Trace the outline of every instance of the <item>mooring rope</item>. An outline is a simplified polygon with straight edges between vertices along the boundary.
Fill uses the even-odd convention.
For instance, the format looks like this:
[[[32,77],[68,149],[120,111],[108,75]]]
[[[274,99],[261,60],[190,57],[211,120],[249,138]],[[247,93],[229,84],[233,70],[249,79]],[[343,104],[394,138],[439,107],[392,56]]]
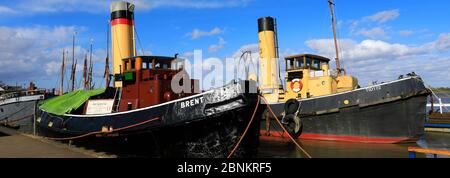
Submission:
[[[257,103],[252,116],[244,132],[241,136],[237,143],[230,153],[227,158],[231,158],[235,153],[238,147],[240,146],[241,142],[246,135],[250,127],[253,122],[255,116],[259,106],[261,98],[261,96],[258,96],[258,98]]]
[[[19,122],[19,121],[27,119],[32,117],[35,115],[29,115],[25,116],[21,118],[14,120],[9,121],[6,119],[1,121],[4,121],[4,124],[9,124]]]
[[[58,138],[44,137],[45,138],[51,140],[60,141],[69,140],[73,140],[82,138],[97,134],[102,134],[106,132],[100,131],[95,131],[97,132],[92,132],[85,134],[73,137],[62,138]],[[158,118],[156,118],[146,121],[132,125],[116,129],[115,129],[111,131],[106,133],[112,133],[120,131],[129,129],[143,125],[149,123],[153,122],[157,120],[160,120],[159,116]]]
[[[268,101],[263,97],[262,98],[266,104],[266,105],[269,110],[280,126],[283,130],[284,132],[289,133],[285,128],[278,118],[269,105]],[[305,154],[307,158],[312,158],[308,152],[298,144],[296,140],[289,134],[287,134],[288,136],[295,145]]]

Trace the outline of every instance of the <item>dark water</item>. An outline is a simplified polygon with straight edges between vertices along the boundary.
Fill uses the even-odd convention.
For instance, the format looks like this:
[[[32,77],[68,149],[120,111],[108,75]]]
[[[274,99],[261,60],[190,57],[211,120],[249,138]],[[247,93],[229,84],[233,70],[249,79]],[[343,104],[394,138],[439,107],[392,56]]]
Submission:
[[[400,144],[381,144],[359,143],[338,142],[326,141],[304,140],[299,141],[300,145],[314,158],[408,158],[408,147],[418,147],[436,149],[450,150],[450,134],[446,133],[427,133],[421,140],[416,143]],[[262,138],[258,157],[263,158],[302,158],[306,157],[302,153],[289,139],[275,138]],[[417,157],[422,158],[431,157],[431,155],[417,154]],[[439,156],[443,158],[445,156]]]

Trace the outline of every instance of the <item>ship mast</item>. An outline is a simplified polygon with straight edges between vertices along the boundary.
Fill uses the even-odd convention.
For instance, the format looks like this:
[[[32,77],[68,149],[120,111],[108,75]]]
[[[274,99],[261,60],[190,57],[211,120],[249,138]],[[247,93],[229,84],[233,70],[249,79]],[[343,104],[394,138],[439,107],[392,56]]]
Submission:
[[[92,52],[93,48],[93,39],[91,39],[90,50],[90,60],[89,58],[90,64],[89,63],[90,67],[89,65],[88,85],[89,89],[93,89],[92,86],[93,80],[92,82],[93,72],[93,63],[92,59],[93,51]]]
[[[75,89],[75,72],[76,68],[75,57],[75,38],[76,32],[74,32],[73,37],[73,45],[72,52],[73,52],[72,56],[72,60],[71,77],[71,91],[73,92]]]
[[[60,95],[63,95],[64,89],[63,90],[64,85],[64,81],[65,69],[65,50],[63,50],[63,56],[61,70],[61,78],[60,89],[59,93],[60,91]]]
[[[334,40],[335,49],[336,53],[336,68],[338,72],[338,76],[340,76],[343,69],[341,68],[340,61],[339,50],[337,38],[335,26],[335,16],[333,8],[334,5],[333,0],[329,0],[330,14],[331,12],[332,25]]]
[[[106,88],[108,88],[110,83],[109,78],[110,80],[109,75],[110,75],[109,72],[109,39],[110,33],[109,35],[110,31],[109,23],[108,21],[107,28],[107,46],[106,44],[107,48],[107,56],[105,60],[105,67],[104,78],[106,78]]]
[[[89,84],[88,78],[87,59],[87,55],[86,53],[84,62],[83,75],[83,79],[84,89],[87,90],[88,90],[89,86],[88,84]]]

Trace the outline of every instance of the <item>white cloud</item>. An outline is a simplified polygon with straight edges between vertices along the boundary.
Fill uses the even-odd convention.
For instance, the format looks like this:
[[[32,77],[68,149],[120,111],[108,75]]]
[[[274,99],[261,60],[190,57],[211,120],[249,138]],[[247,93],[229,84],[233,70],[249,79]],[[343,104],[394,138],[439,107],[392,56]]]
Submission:
[[[341,46],[341,59],[347,71],[359,78],[361,82],[360,85],[365,85],[371,81],[386,81],[394,79],[399,75],[408,73],[414,71],[423,77],[427,82],[442,86],[449,85],[444,83],[450,79],[446,72],[450,66],[450,57],[446,56],[446,52],[450,51],[450,34],[441,34],[437,40],[417,46],[394,43],[390,43],[379,40],[366,40],[359,42],[349,39],[340,40]],[[316,40],[310,40],[306,42],[307,46],[320,55],[333,59],[335,55],[333,43],[333,39],[318,39]]]
[[[92,1],[86,0],[38,0],[40,1],[32,0],[18,0],[10,7],[6,7],[0,6],[0,13],[11,12],[16,12],[11,9],[16,9],[24,14],[47,13],[72,12],[103,13],[109,11],[109,6],[111,1],[107,0],[96,0]],[[229,0],[225,1],[219,0],[126,0],[133,3],[135,3],[137,11],[147,11],[152,9],[161,8],[187,8],[206,9],[217,8],[236,7],[245,6],[252,0]]]
[[[400,13],[398,9],[394,9],[396,10],[389,10],[378,12],[372,15],[363,17],[361,19],[357,20],[353,20],[351,21],[350,30],[350,34],[354,34],[359,35],[373,39],[387,39],[389,38],[387,30],[390,28],[384,25],[387,21],[392,21],[396,19],[400,16]],[[376,23],[376,25],[373,24]]]
[[[374,27],[376,28],[368,29],[362,29],[357,32],[356,33],[356,34],[364,36],[372,39],[383,38],[387,38],[387,37],[386,33],[384,29],[380,27]]]
[[[21,81],[38,80],[42,79],[49,80],[54,74],[59,74],[61,63],[63,49],[69,49],[67,67],[71,65],[72,54],[71,49],[72,35],[75,30],[82,31],[83,27],[67,26],[57,26],[53,27],[43,26],[34,26],[36,27],[22,28],[0,27],[0,69],[0,75],[3,81]],[[79,65],[84,57],[88,50],[77,45],[75,49]],[[104,50],[96,50],[93,54],[93,61],[102,61],[104,54]]]
[[[190,51],[183,53],[181,56],[182,58],[189,59],[193,57],[194,57],[194,52],[191,52]]]
[[[234,58],[238,58],[243,54],[241,53],[249,51],[253,54],[255,54],[259,55],[259,46],[256,42],[256,44],[247,44],[240,47],[240,49],[235,52],[232,56]]]
[[[398,9],[393,9],[395,10],[391,10],[383,11],[379,12],[370,16],[364,17],[363,20],[366,20],[379,23],[386,23],[386,22],[394,20],[400,16],[400,13]]]
[[[414,34],[414,31],[410,30],[401,30],[403,31],[399,31],[399,33],[401,36],[405,36],[406,37],[410,36]]]
[[[433,43],[432,46],[436,49],[446,51],[444,50],[449,50],[450,48],[450,33],[445,33],[447,34],[441,34],[438,39],[438,40]]]
[[[14,14],[17,12],[12,9],[8,7],[2,6],[0,6],[0,14]]]
[[[146,1],[142,1],[147,3],[153,8],[167,7],[188,8],[195,8],[199,9],[210,8],[215,8],[234,7],[245,6],[252,0],[225,0],[227,1],[221,0],[150,0]]]
[[[217,27],[213,28],[212,30],[208,31],[204,31],[197,29],[195,29],[191,32],[186,35],[189,36],[193,39],[197,39],[205,36],[212,36],[220,34],[224,32],[225,31]]]
[[[218,44],[216,44],[209,46],[208,51],[211,52],[216,52],[221,49],[223,48],[226,43],[226,41],[221,37],[220,36]]]

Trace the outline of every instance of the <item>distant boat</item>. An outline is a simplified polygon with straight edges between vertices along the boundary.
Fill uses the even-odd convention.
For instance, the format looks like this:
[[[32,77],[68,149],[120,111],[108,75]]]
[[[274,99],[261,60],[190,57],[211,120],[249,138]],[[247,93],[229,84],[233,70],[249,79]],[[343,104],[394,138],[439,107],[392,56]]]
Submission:
[[[7,90],[3,89],[0,93],[0,125],[12,128],[19,129],[25,132],[29,132],[33,131],[34,118],[39,101],[45,100],[46,94],[45,90],[39,90],[35,87],[33,83],[30,83],[30,86],[28,90],[25,90],[15,86],[13,90]]]

